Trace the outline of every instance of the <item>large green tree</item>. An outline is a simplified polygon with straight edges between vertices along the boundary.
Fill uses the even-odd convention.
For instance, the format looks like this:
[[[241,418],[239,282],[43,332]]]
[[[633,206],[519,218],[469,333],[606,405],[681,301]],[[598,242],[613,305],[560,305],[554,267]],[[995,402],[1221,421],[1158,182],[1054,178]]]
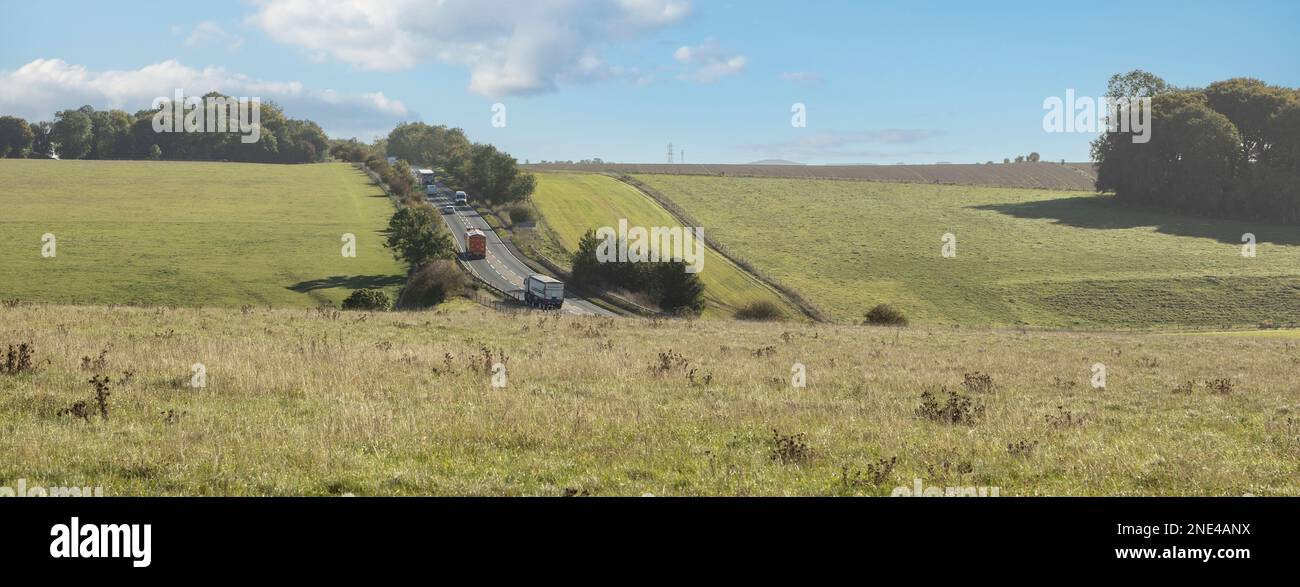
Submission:
[[[45,121],[34,122],[29,125],[33,138],[30,154],[29,156],[47,158],[53,153],[52,141],[50,136],[52,129],[52,124]]]
[[[67,110],[56,112],[56,119],[51,130],[51,141],[56,147],[57,154],[64,159],[80,159],[85,157],[91,152],[93,136],[93,125],[91,117],[84,110],[90,107],[86,107],[81,110]]]
[[[408,263],[413,270],[433,260],[450,258],[454,258],[455,248],[451,237],[442,227],[442,221],[429,206],[402,207],[391,217],[388,225],[386,245],[392,250],[395,257]]]
[[[1276,138],[1269,136],[1269,124],[1272,118],[1285,107],[1296,102],[1295,93],[1290,89],[1266,84],[1258,79],[1248,78],[1235,78],[1213,83],[1204,90],[1209,107],[1226,116],[1237,129],[1241,137],[1244,161],[1260,161],[1266,158],[1269,147]]]
[[[26,152],[32,145],[34,138],[34,134],[29,124],[23,119],[11,116],[0,116],[0,157],[18,158],[25,156]]]
[[[687,266],[684,262],[677,261],[673,262],[652,263],[653,285],[661,309],[671,314],[692,316],[700,314],[705,307],[704,292],[705,286],[696,273],[690,273],[686,271]]]
[[[1144,70],[1136,69],[1126,73],[1113,75],[1108,81],[1108,87],[1107,96],[1111,98],[1127,98],[1154,97],[1176,91],[1173,87],[1160,77]]]
[[[132,121],[130,116],[126,112],[118,110],[88,112],[92,122],[92,135],[90,151],[87,156],[92,159],[124,158],[132,156],[132,142],[130,133]]]

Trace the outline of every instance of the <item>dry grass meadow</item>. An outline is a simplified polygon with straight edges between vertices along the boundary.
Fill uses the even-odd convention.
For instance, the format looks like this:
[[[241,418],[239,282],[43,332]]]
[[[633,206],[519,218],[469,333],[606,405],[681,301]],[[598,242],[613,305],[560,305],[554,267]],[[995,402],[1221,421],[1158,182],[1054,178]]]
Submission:
[[[1294,374],[1300,361],[1300,341],[1293,337],[1078,333],[928,327],[896,329],[835,325],[583,318],[529,313],[498,313],[460,300],[430,312],[360,313],[295,309],[216,309],[8,304],[0,307],[0,352],[25,342],[33,349],[30,365],[0,363],[0,484],[103,486],[106,495],[460,495],[885,495],[920,478],[926,487],[998,487],[1001,495],[1295,495],[1300,493],[1300,395]],[[100,414],[91,377],[108,378],[107,419]],[[1090,386],[1094,363],[1108,367],[1105,390]],[[792,364],[806,365],[807,387],[790,386]],[[492,387],[491,363],[506,364],[506,387]],[[195,362],[206,366],[206,388],[189,387]],[[927,390],[939,403],[922,408]]]

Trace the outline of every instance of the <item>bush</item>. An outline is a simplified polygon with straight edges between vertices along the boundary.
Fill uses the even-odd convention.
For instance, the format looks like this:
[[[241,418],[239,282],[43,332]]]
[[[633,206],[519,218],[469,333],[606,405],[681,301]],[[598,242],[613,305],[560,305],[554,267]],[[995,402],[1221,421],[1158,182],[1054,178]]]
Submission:
[[[370,289],[360,289],[355,291],[342,303],[342,309],[347,310],[363,310],[384,311],[389,309],[391,304],[388,295],[381,291]]]
[[[449,298],[463,293],[467,286],[466,277],[454,261],[446,260],[437,260],[424,266],[412,276],[403,295],[403,306],[407,308],[423,308],[437,305]]]
[[[519,203],[509,206],[505,210],[510,219],[511,224],[529,223],[533,220],[534,216],[533,210],[526,204]]]
[[[879,304],[867,312],[865,316],[866,320],[865,323],[875,325],[906,326],[909,322],[902,312],[891,305],[887,304]]]
[[[760,321],[775,320],[779,320],[785,318],[784,314],[776,304],[770,301],[764,300],[748,303],[736,311],[735,318],[742,320],[756,320]]]

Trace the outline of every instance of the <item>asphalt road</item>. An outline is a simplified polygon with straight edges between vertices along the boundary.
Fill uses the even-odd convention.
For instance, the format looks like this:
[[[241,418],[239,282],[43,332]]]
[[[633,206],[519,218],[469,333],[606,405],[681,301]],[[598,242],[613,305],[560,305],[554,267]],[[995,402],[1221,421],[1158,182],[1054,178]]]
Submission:
[[[466,232],[470,227],[482,230],[487,238],[487,251],[484,259],[469,260],[465,263],[477,278],[522,300],[523,295],[523,282],[525,277],[535,272],[513,255],[484,219],[471,206],[458,206],[453,214],[441,214],[442,207],[451,204],[451,192],[444,188],[440,195],[426,197],[441,215],[456,242],[459,252],[466,252]],[[616,316],[616,314],[566,291],[564,303],[560,312],[576,315]]]

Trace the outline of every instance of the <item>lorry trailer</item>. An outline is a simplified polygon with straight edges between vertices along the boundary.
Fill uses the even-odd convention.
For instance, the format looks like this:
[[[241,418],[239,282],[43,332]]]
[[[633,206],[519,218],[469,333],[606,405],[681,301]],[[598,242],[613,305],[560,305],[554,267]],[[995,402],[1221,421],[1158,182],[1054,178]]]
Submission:
[[[486,255],[486,235],[482,230],[475,228],[469,228],[466,232],[466,259],[483,259]]]
[[[527,305],[547,309],[557,309],[562,307],[564,296],[564,283],[548,276],[537,274],[531,274],[524,280],[524,300]]]

